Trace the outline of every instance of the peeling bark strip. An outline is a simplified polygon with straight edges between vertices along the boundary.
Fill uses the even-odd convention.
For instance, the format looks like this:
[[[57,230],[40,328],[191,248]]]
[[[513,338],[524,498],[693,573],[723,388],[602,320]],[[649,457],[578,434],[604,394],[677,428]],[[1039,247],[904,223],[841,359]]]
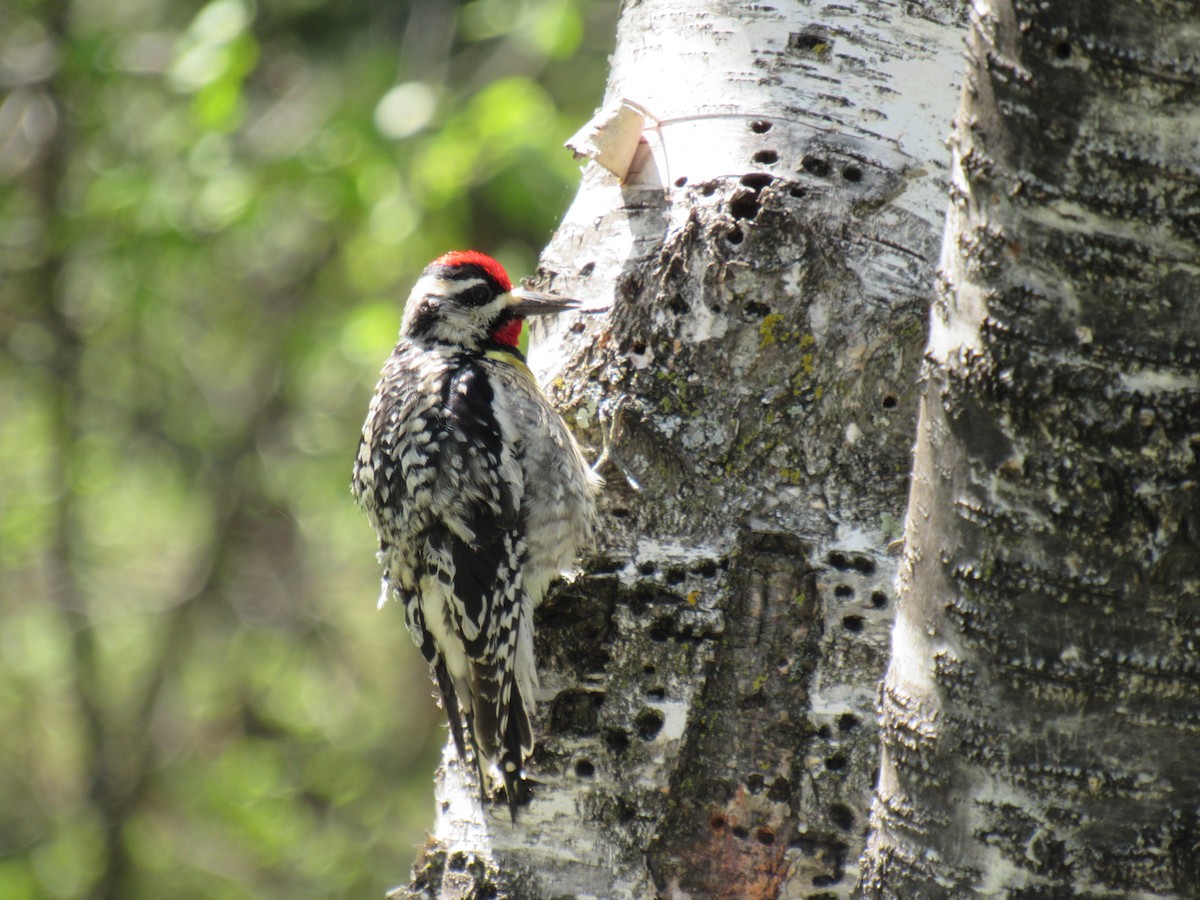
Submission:
[[[884,758],[861,886],[864,895],[881,897],[1052,896],[1200,897],[1200,456],[1200,68],[1197,55],[1200,9],[1194,2],[1139,4],[983,2],[972,27],[966,84],[954,139],[954,189],[932,326],[891,664],[881,698]]]
[[[934,5],[813,5],[644,0],[623,8],[606,107],[633,102],[645,121],[644,141],[623,181],[597,165],[588,166],[579,195],[543,258],[543,281],[591,306],[613,308],[536,339],[530,358],[583,436],[597,447],[620,397],[625,399],[603,502],[603,544],[574,582],[560,586],[539,611],[538,747],[528,768],[535,787],[515,826],[477,801],[452,759],[442,768],[436,829],[407,893],[419,896],[771,897],[848,896],[864,837],[877,745],[871,709],[885,662],[894,563],[883,549],[899,534],[916,412],[916,380],[944,206],[944,137],[961,47],[961,31]],[[589,133],[600,153],[607,134]]]

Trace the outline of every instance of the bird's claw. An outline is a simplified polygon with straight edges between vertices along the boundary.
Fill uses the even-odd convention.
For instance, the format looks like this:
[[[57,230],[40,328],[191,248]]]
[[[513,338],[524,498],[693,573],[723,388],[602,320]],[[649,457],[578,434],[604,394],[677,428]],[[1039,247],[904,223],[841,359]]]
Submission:
[[[607,428],[602,428],[602,449],[591,470],[599,476],[604,466],[610,463],[615,466],[633,491],[640,492],[642,486],[615,450],[623,431],[625,410],[631,402],[629,394],[621,394],[616,400],[608,417]],[[605,418],[603,411],[600,412],[601,419]]]

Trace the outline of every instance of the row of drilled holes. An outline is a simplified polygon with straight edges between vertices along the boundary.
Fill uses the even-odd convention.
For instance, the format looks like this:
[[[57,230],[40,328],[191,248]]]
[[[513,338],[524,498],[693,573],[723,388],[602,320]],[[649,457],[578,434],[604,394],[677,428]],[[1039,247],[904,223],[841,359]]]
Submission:
[[[801,160],[801,166],[803,170],[818,177],[826,177],[833,171],[829,160],[808,153]],[[751,161],[760,165],[775,165],[779,160],[779,152],[770,148],[756,151],[751,157]],[[844,180],[851,183],[857,183],[862,180],[863,172],[860,166],[850,163],[842,168],[841,175]],[[771,130],[772,123],[765,120],[753,120],[749,126],[751,131],[757,134],[765,134]],[[684,187],[688,182],[687,176],[681,176],[674,181],[675,187]],[[715,185],[705,185],[704,194],[708,196],[715,192]],[[792,196],[799,197],[804,195],[803,189],[793,187]]]

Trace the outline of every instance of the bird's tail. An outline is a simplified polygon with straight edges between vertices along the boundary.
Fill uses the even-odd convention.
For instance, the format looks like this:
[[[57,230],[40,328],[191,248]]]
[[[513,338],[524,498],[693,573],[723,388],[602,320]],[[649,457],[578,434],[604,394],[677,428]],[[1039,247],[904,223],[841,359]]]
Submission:
[[[525,800],[527,784],[522,771],[523,759],[532,748],[532,728],[522,695],[516,684],[510,685],[508,708],[502,719],[504,731],[499,763],[512,820],[515,824],[518,805]]]
[[[532,728],[526,699],[511,672],[497,671],[497,667],[478,664],[475,669],[472,685],[472,737],[482,768],[496,767],[501,778],[512,818],[515,823],[517,806],[524,800],[527,788],[522,769],[524,759],[532,749]]]
[[[460,706],[452,679],[447,670],[445,660],[438,656],[434,664],[434,675],[459,759],[465,767],[467,763],[467,756],[463,730],[463,711]]]

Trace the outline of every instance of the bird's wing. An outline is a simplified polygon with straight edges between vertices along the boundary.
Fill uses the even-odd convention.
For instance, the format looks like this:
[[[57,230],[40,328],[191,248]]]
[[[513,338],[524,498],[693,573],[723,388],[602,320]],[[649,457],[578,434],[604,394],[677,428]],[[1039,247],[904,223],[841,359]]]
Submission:
[[[532,750],[532,732],[527,711],[531,699],[513,689],[523,602],[522,567],[527,550],[521,504],[525,486],[512,424],[506,420],[505,405],[495,401],[494,386],[486,364],[473,361],[456,370],[446,382],[443,398],[445,433],[440,448],[432,512],[435,523],[429,533],[427,559],[446,595],[450,621],[462,640],[469,662],[469,686],[459,694],[469,694],[474,735],[485,757],[498,763],[508,783],[510,761],[518,772],[524,754]]]

